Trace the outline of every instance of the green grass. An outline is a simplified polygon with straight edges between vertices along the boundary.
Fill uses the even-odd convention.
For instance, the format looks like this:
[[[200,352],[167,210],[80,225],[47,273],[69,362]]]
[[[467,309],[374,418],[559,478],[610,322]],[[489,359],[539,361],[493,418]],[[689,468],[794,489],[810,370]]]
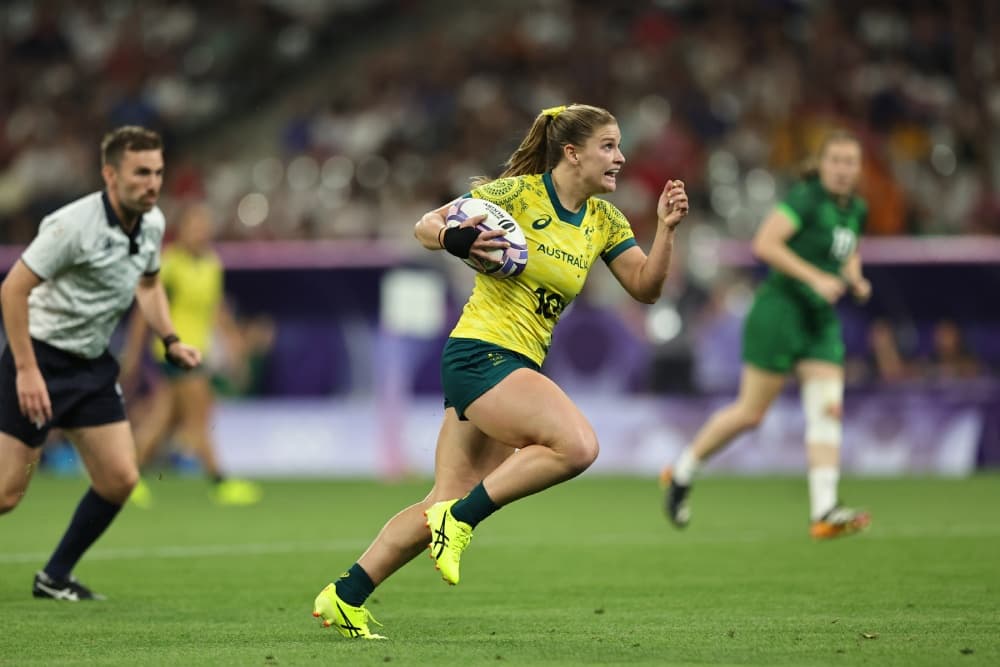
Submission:
[[[390,642],[351,642],[320,628],[310,614],[313,595],[354,561],[388,516],[426,492],[427,482],[297,481],[265,483],[265,502],[254,508],[219,508],[208,502],[203,481],[170,478],[152,483],[157,506],[147,512],[129,506],[76,570],[80,578],[111,598],[107,602],[74,604],[32,600],[29,592],[32,573],[45,562],[84,486],[83,480],[39,477],[19,509],[0,520],[0,665],[361,665],[722,664],[745,665],[1000,665],[1000,478],[991,475],[967,480],[846,480],[841,493],[873,510],[874,527],[861,537],[816,544],[807,538],[805,485],[803,479],[704,479],[694,494],[694,521],[686,532],[674,532],[660,515],[660,493],[652,480],[585,477],[505,508],[481,526],[463,562],[461,586],[445,586],[426,557],[417,559],[378,589],[370,605]]]

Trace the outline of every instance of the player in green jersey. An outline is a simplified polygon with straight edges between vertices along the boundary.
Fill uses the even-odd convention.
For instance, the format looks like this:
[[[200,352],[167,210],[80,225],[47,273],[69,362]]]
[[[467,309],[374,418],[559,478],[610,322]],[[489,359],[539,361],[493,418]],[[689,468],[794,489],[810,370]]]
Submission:
[[[624,159],[617,120],[604,109],[580,104],[543,110],[497,180],[481,179],[469,194],[501,205],[516,218],[528,241],[529,259],[525,271],[505,280],[477,274],[474,290],[441,355],[446,410],[437,443],[434,485],[427,497],[394,516],[355,564],[316,598],[313,614],[349,637],[375,638],[368,626],[371,616],[363,605],[375,587],[430,545],[431,555],[447,583],[459,582],[459,559],[477,524],[502,506],[576,476],[589,467],[598,454],[598,440],[589,422],[565,393],[539,371],[561,312],[581,290],[589,270],[602,259],[627,292],[640,302],[653,303],[659,298],[668,270],[675,228],[689,211],[683,182],[668,180],[657,201],[657,231],[648,255],[636,245],[629,223],[617,208],[595,196],[615,191]],[[458,257],[486,257],[491,249],[507,246],[500,231],[479,233],[474,227],[483,217],[474,216],[455,229],[444,226],[450,203],[425,214],[415,227],[416,238],[429,250],[445,249]]]
[[[856,243],[866,220],[867,204],[854,193],[861,173],[861,146],[854,136],[839,131],[830,135],[821,146],[817,173],[808,174],[767,217],[752,241],[754,253],[770,267],[768,276],[759,287],[744,326],[742,378],[736,401],[714,413],[673,465],[666,468],[660,478],[668,487],[665,503],[668,516],[677,527],[686,526],[690,518],[689,497],[694,477],[702,463],[744,432],[757,426],[782,388],[788,375],[794,372],[799,381],[806,424],[805,439],[809,469],[811,536],[822,539],[855,533],[870,523],[868,513],[839,505],[838,498],[844,348],[839,321],[833,305],[849,290],[859,302],[869,299],[871,284],[863,277]]]

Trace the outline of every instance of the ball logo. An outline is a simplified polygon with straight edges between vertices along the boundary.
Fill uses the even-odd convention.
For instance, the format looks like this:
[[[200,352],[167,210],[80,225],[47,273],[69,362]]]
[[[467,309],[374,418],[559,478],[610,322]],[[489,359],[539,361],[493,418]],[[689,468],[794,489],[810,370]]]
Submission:
[[[462,261],[479,272],[499,278],[506,278],[519,275],[525,268],[528,258],[527,243],[522,230],[511,214],[501,207],[491,202],[476,198],[462,198],[453,204],[446,217],[446,223],[450,226],[460,225],[470,218],[481,215],[486,215],[485,219],[477,224],[476,228],[483,232],[501,230],[506,234],[501,238],[511,246],[505,249],[497,248],[489,252],[489,260],[474,255]]]

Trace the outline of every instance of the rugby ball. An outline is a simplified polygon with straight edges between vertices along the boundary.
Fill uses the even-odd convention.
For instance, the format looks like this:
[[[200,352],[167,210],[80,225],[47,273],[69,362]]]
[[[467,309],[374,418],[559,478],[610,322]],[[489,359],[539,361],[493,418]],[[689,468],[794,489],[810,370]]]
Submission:
[[[505,231],[505,236],[500,237],[511,245],[505,249],[497,248],[490,253],[490,259],[485,261],[474,256],[461,260],[478,272],[498,278],[506,278],[516,276],[522,272],[526,266],[528,258],[527,244],[523,231],[510,213],[493,203],[479,198],[463,198],[458,200],[450,207],[445,221],[448,226],[458,226],[469,218],[486,214],[486,218],[477,224],[476,228],[482,231],[499,230]]]

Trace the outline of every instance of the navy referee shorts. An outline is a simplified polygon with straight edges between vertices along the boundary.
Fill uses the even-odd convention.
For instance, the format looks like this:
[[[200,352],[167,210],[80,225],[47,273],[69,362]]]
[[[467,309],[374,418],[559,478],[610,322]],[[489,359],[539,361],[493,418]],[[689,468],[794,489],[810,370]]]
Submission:
[[[34,339],[32,343],[41,373],[45,381],[52,406],[53,419],[39,427],[21,414],[16,387],[16,370],[11,350],[7,346],[0,357],[0,431],[16,438],[30,447],[37,447],[43,444],[51,427],[76,428],[102,425],[126,420],[125,406],[118,383],[119,366],[115,358],[107,351],[96,359],[85,359]]]

